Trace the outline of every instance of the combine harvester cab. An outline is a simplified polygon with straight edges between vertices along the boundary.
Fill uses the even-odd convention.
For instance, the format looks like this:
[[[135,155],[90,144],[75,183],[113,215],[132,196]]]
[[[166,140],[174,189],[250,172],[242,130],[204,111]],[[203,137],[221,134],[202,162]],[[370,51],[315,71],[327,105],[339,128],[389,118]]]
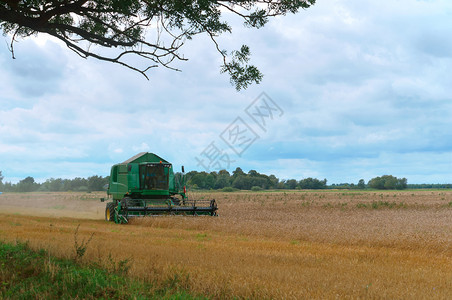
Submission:
[[[110,179],[107,194],[114,201],[106,203],[105,218],[108,221],[113,221],[117,223],[128,223],[129,218],[155,215],[205,215],[216,216],[217,206],[215,200],[189,200],[186,195],[184,169],[182,166],[182,175],[175,177],[171,163],[152,153],[142,152],[122,163],[114,165],[111,169]]]

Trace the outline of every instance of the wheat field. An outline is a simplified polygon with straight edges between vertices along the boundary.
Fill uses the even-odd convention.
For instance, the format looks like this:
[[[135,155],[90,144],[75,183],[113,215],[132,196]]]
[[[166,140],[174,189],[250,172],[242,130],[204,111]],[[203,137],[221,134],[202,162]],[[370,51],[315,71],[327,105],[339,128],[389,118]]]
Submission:
[[[152,282],[156,288],[169,285],[213,298],[294,299],[307,298],[323,299],[350,298],[452,299],[452,191],[440,191],[300,191],[213,193],[190,193],[192,199],[216,199],[219,206],[219,217],[191,217],[171,216],[134,219],[127,225],[118,225],[103,221],[105,203],[98,200],[103,194],[61,193],[4,194],[0,196],[0,239],[8,241],[27,241],[35,249],[45,248],[51,254],[64,258],[74,258],[76,241],[81,244],[93,236],[80,263],[85,264],[95,263],[112,270],[126,266],[127,276]]]

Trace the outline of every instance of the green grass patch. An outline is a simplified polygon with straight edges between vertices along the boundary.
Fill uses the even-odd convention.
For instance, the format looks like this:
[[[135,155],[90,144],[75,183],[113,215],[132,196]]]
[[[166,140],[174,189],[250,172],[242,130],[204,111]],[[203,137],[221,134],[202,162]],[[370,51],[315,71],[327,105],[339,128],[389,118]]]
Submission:
[[[405,208],[407,207],[405,203],[403,202],[399,202],[401,203],[386,201],[380,200],[378,201],[373,201],[370,203],[357,203],[356,207],[359,208],[378,209],[386,208],[390,209],[399,208]]]
[[[196,234],[196,239],[199,241],[204,241],[209,240],[212,238],[208,237],[209,236],[205,233],[200,233]]]
[[[26,243],[10,244],[0,242],[0,299],[204,299],[206,298],[193,296],[174,284],[174,280],[168,283],[167,287],[156,290],[151,283],[136,281],[124,276],[124,266],[128,261],[118,263],[118,272],[104,270],[95,266],[82,266],[71,260],[65,260],[54,258],[43,250],[37,251],[31,250]]]
[[[221,189],[221,192],[235,192],[239,191],[238,189],[231,187],[223,187],[225,188]]]
[[[64,205],[56,205],[50,208],[54,209],[58,209],[57,210],[61,209],[65,209],[67,207]]]

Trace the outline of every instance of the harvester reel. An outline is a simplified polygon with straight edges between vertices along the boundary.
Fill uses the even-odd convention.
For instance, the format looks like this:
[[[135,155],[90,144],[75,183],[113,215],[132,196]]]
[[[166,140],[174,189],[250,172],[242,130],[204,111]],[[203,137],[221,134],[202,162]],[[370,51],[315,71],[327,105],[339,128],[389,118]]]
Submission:
[[[170,198],[173,205],[180,205],[181,200],[175,197],[172,197]]]
[[[123,201],[122,199],[114,209],[114,219],[115,223],[120,224],[124,224],[128,223],[127,214],[127,209],[125,211],[126,212],[126,216],[124,216],[124,208],[123,210],[122,205],[125,205],[126,209],[128,205],[124,203],[124,198]]]
[[[128,208],[132,198],[126,197],[122,199],[120,203],[121,205],[121,210],[122,212],[121,214],[127,221],[128,217]]]

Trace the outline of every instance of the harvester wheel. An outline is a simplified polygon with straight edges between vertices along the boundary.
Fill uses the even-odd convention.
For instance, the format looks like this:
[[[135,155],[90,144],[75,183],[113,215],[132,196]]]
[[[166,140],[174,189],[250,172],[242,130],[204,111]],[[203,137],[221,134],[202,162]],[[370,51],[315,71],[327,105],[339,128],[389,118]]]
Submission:
[[[107,202],[105,213],[105,220],[108,221],[114,222],[114,215],[115,211],[114,210],[115,206],[113,202],[109,202],[108,204]]]

